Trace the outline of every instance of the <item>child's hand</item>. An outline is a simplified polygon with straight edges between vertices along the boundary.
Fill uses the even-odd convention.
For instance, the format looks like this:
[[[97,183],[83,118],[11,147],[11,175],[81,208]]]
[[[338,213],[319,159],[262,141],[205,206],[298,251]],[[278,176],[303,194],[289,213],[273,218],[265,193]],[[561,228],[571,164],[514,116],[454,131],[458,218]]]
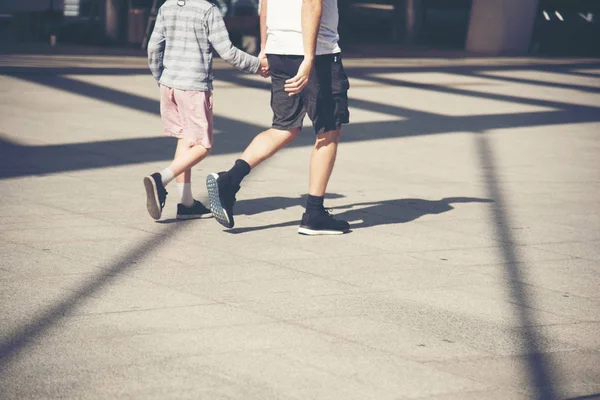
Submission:
[[[258,72],[263,78],[267,78],[270,76],[269,67],[268,61],[266,56],[264,53],[260,53],[258,57],[259,57],[260,61],[260,68],[259,66]]]

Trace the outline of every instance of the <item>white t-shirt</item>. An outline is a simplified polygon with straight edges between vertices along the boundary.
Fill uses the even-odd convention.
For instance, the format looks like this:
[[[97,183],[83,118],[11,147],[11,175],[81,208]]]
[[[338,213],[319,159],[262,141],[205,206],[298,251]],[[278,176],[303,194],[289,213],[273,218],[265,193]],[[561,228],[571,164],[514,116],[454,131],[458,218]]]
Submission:
[[[268,34],[265,52],[268,54],[291,55],[304,55],[301,20],[302,0],[267,0],[267,34]],[[316,55],[319,55],[339,53],[341,50],[338,44],[339,37],[338,32],[339,15],[338,11],[337,0],[323,0],[322,5],[322,16],[317,41]]]

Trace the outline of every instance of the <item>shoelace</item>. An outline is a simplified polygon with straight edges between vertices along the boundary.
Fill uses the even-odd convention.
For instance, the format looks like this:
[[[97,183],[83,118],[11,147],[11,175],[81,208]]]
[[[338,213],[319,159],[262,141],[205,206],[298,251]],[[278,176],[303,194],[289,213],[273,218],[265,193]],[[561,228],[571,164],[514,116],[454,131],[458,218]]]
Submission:
[[[164,208],[166,200],[166,195],[167,197],[168,193],[165,189],[161,190],[164,192],[164,198],[162,202],[161,200],[161,208]]]
[[[324,208],[324,210],[329,216],[333,217],[333,209],[331,208]]]

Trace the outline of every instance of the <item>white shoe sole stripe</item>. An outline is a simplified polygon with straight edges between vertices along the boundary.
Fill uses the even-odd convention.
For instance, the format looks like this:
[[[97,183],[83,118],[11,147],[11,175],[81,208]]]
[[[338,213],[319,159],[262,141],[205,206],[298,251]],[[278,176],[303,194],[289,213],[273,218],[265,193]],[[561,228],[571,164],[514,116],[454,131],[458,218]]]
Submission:
[[[348,231],[324,230],[315,230],[308,228],[303,227],[299,227],[298,229],[298,233],[300,234],[312,236],[327,235],[341,235],[345,233],[350,232]]]
[[[213,217],[213,215],[211,214],[190,215],[185,215],[177,214],[176,218],[181,220],[190,219],[208,219]]]

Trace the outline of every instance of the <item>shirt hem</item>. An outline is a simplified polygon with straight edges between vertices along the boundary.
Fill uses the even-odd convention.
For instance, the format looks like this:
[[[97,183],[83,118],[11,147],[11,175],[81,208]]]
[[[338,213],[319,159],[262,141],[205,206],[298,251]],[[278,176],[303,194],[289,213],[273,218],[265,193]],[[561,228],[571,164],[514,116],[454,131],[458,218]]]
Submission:
[[[204,92],[209,91],[213,91],[213,86],[211,82],[211,84],[195,86],[196,85],[185,85],[173,84],[169,82],[165,81],[159,81],[159,84],[173,89],[188,91],[200,91]]]
[[[293,50],[291,51],[283,49],[278,49],[276,48],[272,49],[267,46],[265,50],[265,54],[282,55],[287,55],[304,56],[304,50]],[[326,49],[322,50],[318,49],[315,54],[316,56],[323,55],[329,55],[341,53],[342,52],[341,47],[337,46],[330,49]]]

